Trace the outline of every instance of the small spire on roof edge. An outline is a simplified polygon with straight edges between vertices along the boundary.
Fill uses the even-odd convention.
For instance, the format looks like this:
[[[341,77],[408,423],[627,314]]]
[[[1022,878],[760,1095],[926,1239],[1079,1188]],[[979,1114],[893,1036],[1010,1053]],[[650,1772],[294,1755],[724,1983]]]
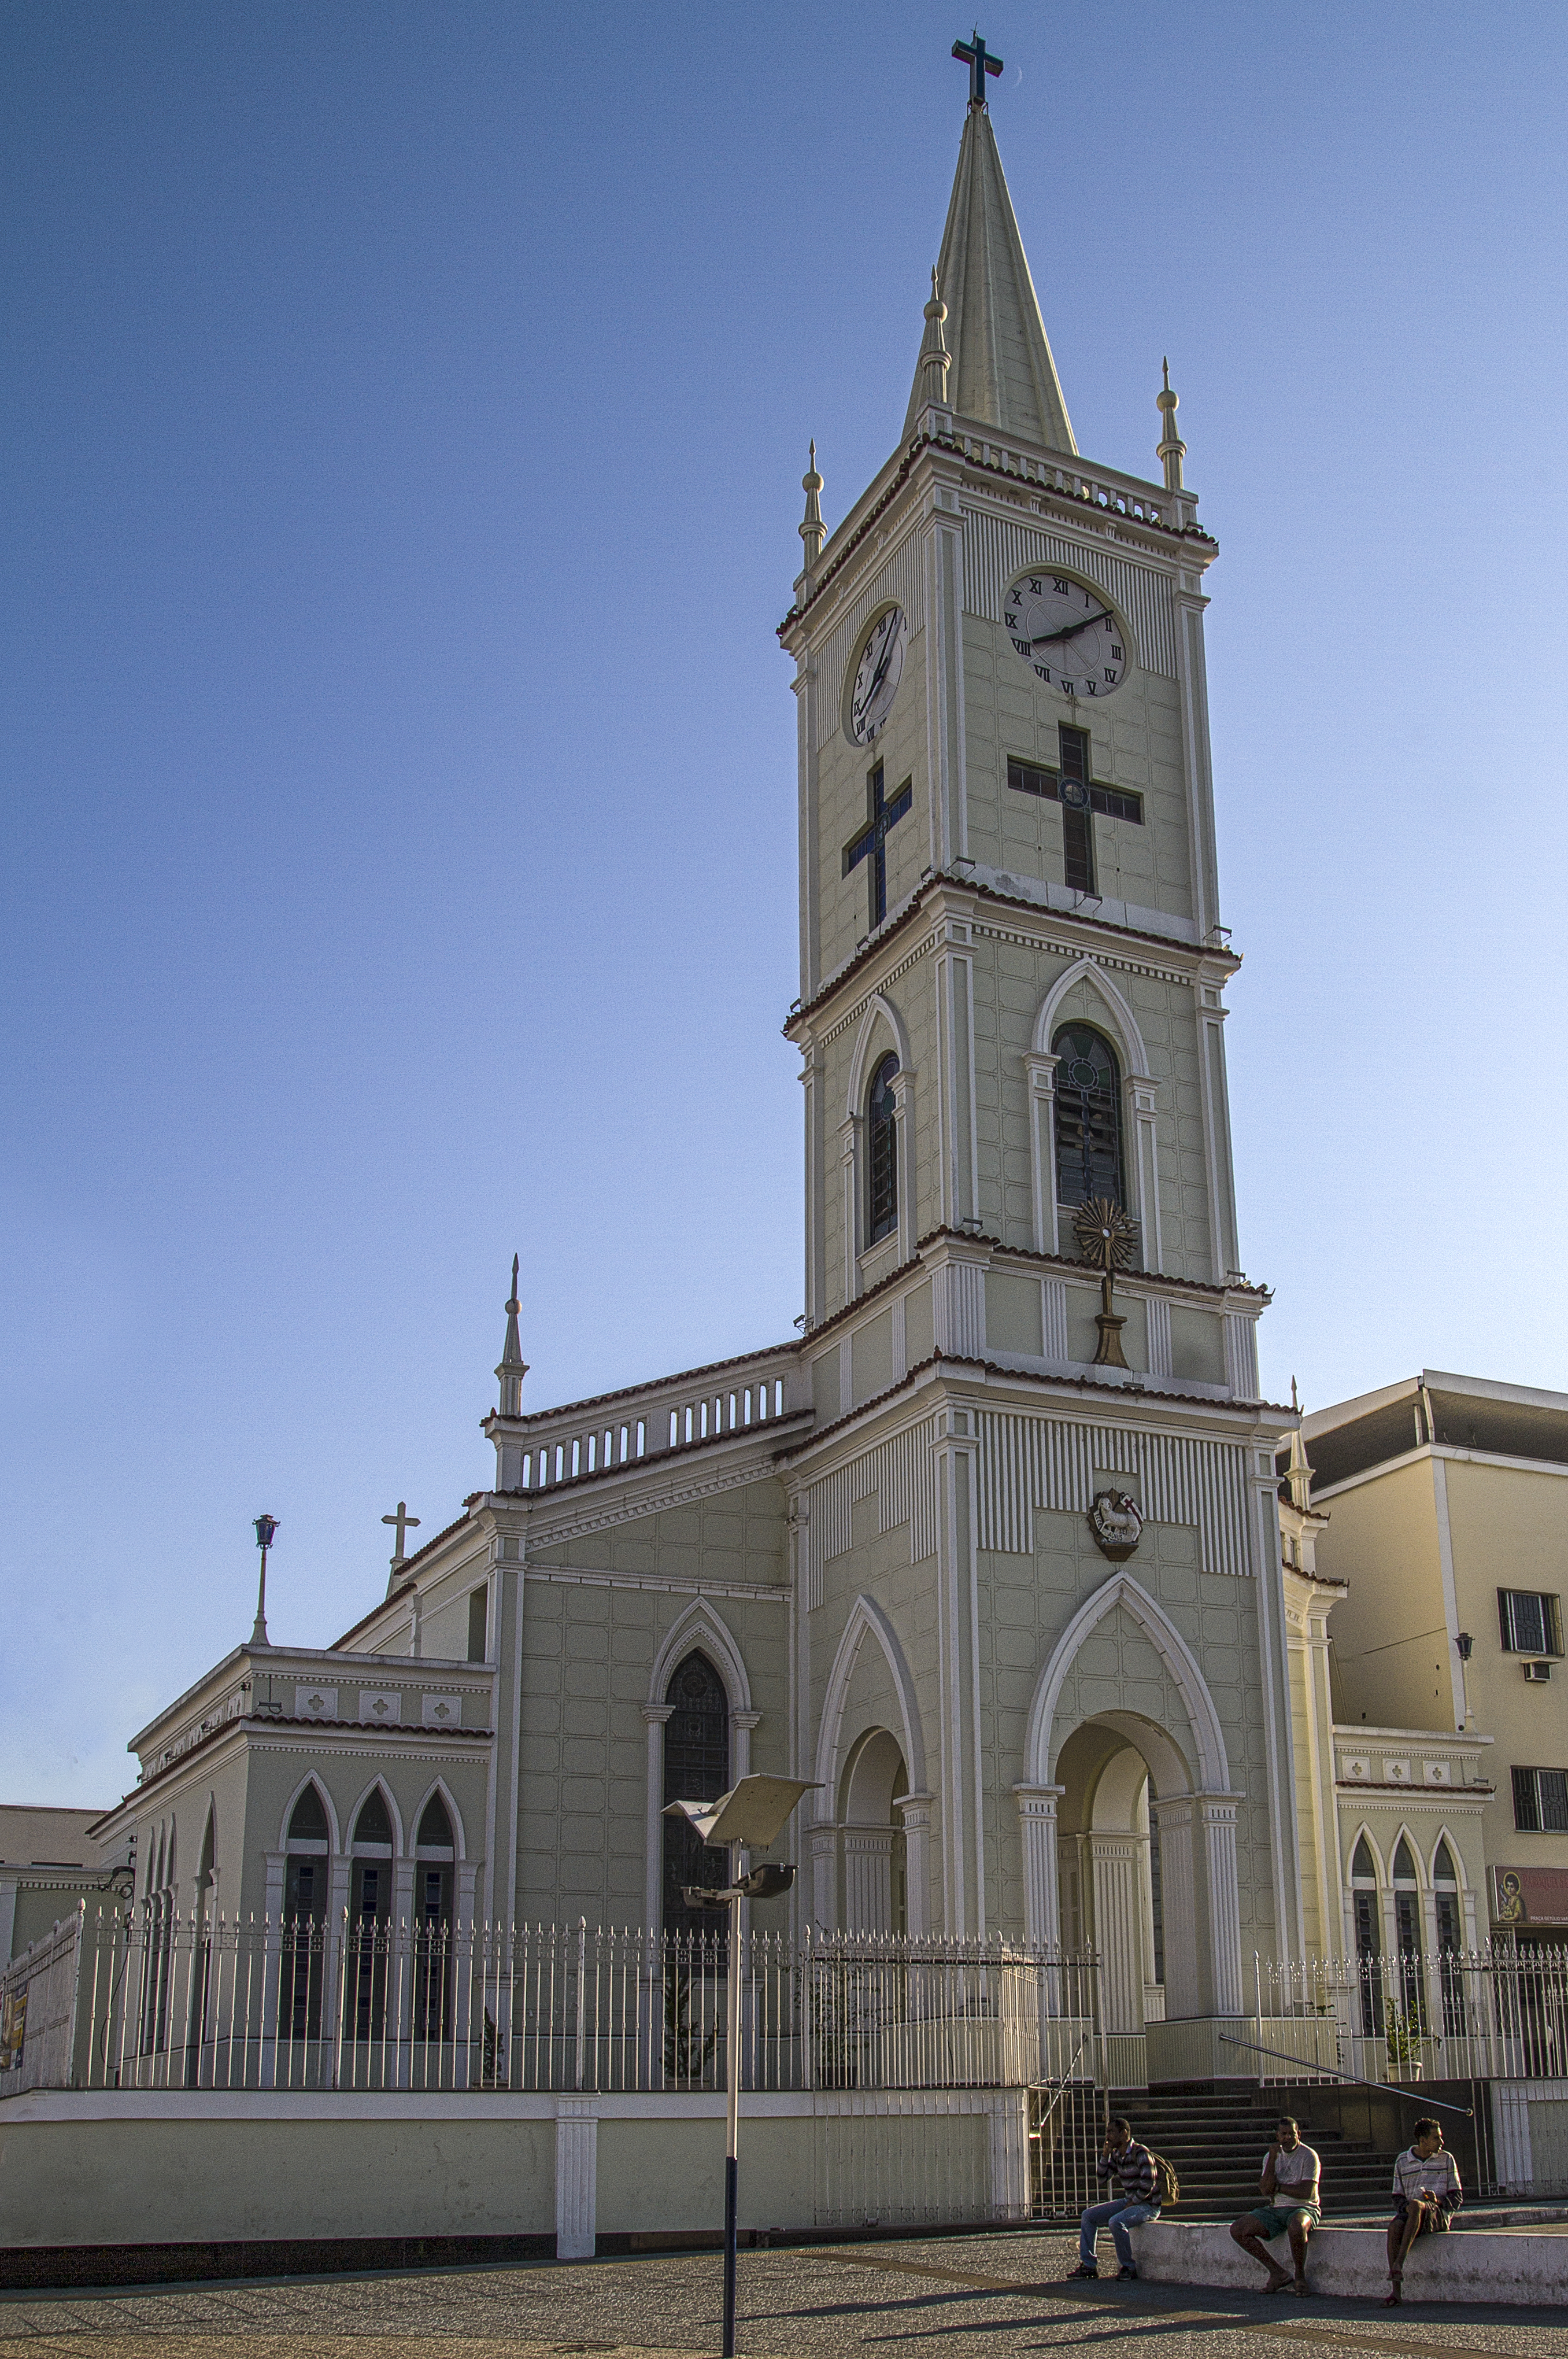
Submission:
[[[940,292],[937,266],[933,266],[931,273],[931,298],[925,308],[925,330],[919,357],[919,367],[923,397],[926,403],[946,407],[947,400],[947,378],[951,362],[943,330],[948,312]]]
[[[520,1306],[518,1296],[519,1256],[514,1256],[511,1294],[505,1305],[507,1322],[503,1359],[494,1370],[500,1384],[498,1413],[504,1417],[520,1417],[522,1413],[522,1384],[528,1371],[527,1364],[522,1358],[517,1321]]]
[[[1307,1461],[1302,1427],[1299,1420],[1301,1412],[1296,1383],[1292,1376],[1292,1403],[1299,1419],[1291,1433],[1286,1477],[1292,1506],[1303,1515],[1311,1511],[1311,1488],[1314,1472]]]
[[[1184,490],[1182,464],[1187,447],[1177,436],[1174,415],[1179,405],[1178,397],[1170,386],[1168,358],[1162,360],[1162,390],[1156,396],[1156,406],[1162,414],[1163,423],[1162,436],[1155,454],[1163,462],[1165,487],[1173,493]]]
[[[808,570],[819,558],[826,536],[819,501],[819,495],[825,481],[816,470],[815,442],[813,439],[810,443],[808,470],[801,483],[806,495],[805,517],[798,529],[805,547],[806,562]]]

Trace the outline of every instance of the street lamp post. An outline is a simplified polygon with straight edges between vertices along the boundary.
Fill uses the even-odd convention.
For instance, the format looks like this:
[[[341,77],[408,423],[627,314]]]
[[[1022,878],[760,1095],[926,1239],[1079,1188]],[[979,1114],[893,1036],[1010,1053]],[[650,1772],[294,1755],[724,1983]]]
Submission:
[[[260,1553],[260,1572],[257,1610],[250,1643],[253,1647],[268,1645],[265,1614],[265,1585],[268,1551],[274,1543],[279,1520],[264,1513],[254,1519],[254,1527]]]
[[[683,1897],[693,1909],[729,1909],[727,2120],[722,2359],[735,2359],[736,2265],[738,2209],[738,2144],[741,2038],[741,1912],[743,1900],[777,1897],[794,1885],[794,1864],[765,1864],[741,1875],[741,1851],[766,1848],[777,1838],[802,1796],[817,1782],[755,1773],[713,1802],[676,1800],[666,1806],[665,1814],[686,1818],[707,1845],[730,1849],[730,1883],[720,1890],[685,1886]]]

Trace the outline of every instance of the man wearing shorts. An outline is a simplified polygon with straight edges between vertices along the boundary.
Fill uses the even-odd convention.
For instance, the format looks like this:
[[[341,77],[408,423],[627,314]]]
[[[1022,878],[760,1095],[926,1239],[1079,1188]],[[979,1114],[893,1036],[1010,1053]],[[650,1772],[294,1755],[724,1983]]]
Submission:
[[[1298,2123],[1289,2116],[1279,2119],[1275,2139],[1265,2157],[1260,2183],[1264,2201],[1231,2224],[1232,2238],[1270,2272],[1265,2292],[1274,2294],[1289,2289],[1300,2297],[1310,2292],[1304,2277],[1310,2229],[1320,2220],[1320,2157],[1301,2140]],[[1266,2248],[1267,2242],[1286,2234],[1294,2267],[1293,2273],[1281,2267]]]
[[[1446,2151],[1438,2122],[1427,2116],[1415,2122],[1412,2144],[1395,2162],[1393,2176],[1394,2212],[1388,2232],[1388,2253],[1390,2289],[1384,2306],[1400,2305],[1404,2260],[1419,2234],[1447,2231],[1452,2216],[1463,2201],[1462,2182],[1454,2157]]]

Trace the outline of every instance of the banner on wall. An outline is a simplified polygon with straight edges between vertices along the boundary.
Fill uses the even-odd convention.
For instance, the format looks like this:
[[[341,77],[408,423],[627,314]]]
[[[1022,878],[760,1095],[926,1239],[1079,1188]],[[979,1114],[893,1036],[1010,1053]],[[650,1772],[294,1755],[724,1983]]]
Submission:
[[[1535,1924],[1568,1927],[1568,1869],[1541,1866],[1518,1867],[1494,1866],[1491,1871],[1494,1891],[1494,1920],[1502,1925]]]

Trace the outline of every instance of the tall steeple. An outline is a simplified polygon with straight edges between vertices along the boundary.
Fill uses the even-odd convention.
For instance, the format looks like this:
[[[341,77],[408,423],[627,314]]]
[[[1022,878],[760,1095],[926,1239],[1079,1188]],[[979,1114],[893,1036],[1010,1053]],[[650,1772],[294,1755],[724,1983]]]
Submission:
[[[937,268],[939,288],[946,307],[947,404],[958,416],[1029,442],[1076,455],[1076,445],[986,106],[972,103],[967,116]],[[923,347],[904,426],[904,440],[912,439],[931,396],[926,351]]]

